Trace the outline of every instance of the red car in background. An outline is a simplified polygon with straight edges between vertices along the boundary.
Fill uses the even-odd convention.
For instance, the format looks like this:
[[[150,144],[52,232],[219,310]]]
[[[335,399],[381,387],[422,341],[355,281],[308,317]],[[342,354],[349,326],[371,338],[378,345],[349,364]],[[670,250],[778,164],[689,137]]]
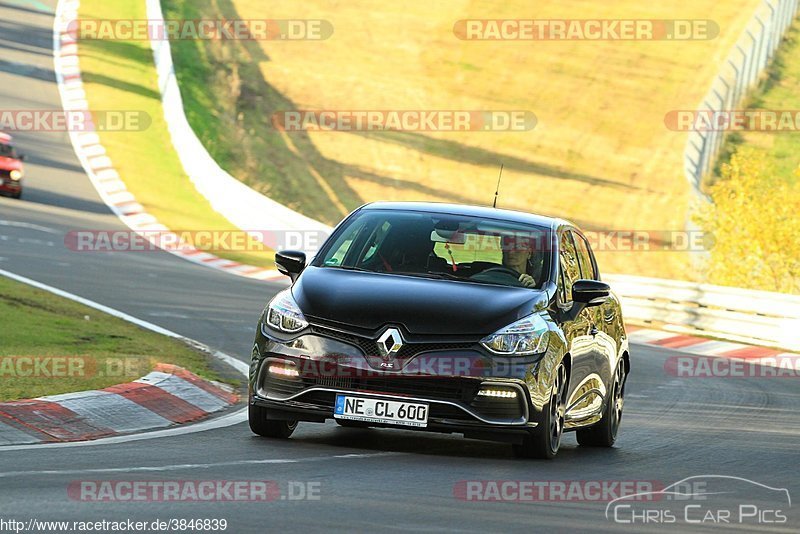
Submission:
[[[18,154],[12,143],[12,137],[4,133],[0,132],[0,194],[7,194],[14,198],[20,198],[22,193],[22,179],[24,175],[24,171],[22,162],[24,158],[21,154]]]

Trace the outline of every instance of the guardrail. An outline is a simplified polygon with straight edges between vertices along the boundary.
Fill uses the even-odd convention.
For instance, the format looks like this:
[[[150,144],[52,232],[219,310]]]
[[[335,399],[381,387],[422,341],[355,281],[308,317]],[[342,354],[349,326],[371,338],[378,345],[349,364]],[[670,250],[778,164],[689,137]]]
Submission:
[[[187,175],[200,194],[206,198],[214,209],[237,227],[245,231],[303,232],[327,234],[331,231],[330,227],[273,200],[248,186],[231,175],[220,166],[207,151],[189,123],[186,116],[172,58],[170,43],[168,39],[150,39],[158,77],[164,115],[174,148]],[[147,17],[153,24],[164,23],[161,0],[146,0]],[[305,252],[317,252],[309,247]]]
[[[667,330],[689,333],[696,333],[729,340],[791,350],[800,350],[800,297],[777,293],[741,289],[712,285],[621,275],[607,275],[603,278],[622,301],[623,313],[627,322],[659,326]]]
[[[712,111],[735,110],[763,72],[797,13],[800,0],[765,0],[758,8],[717,75],[709,91],[702,101],[699,111]],[[709,171],[721,147],[725,131],[693,131],[689,133],[684,153],[684,167],[685,175],[697,194],[700,194],[700,185],[703,178]]]

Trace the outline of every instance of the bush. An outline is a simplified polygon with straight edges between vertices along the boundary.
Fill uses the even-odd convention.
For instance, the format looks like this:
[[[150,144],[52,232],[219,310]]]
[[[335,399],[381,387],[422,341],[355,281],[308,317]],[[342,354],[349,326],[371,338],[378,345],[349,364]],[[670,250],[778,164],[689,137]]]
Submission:
[[[796,179],[788,180],[776,177],[764,155],[749,148],[742,148],[733,154],[729,163],[722,165],[720,179],[710,189],[712,203],[701,212],[700,221],[705,230],[713,233],[715,240],[707,265],[707,280],[715,284],[800,294],[800,188]],[[800,167],[794,174],[800,177]]]

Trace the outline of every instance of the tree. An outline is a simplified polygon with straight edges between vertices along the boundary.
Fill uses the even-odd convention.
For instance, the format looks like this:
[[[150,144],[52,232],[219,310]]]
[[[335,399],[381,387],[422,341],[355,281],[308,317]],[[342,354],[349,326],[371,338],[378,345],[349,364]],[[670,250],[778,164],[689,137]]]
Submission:
[[[715,242],[709,254],[707,277],[709,282],[723,285],[800,294],[800,190],[797,179],[787,180],[775,176],[764,155],[750,148],[742,148],[731,157],[730,162],[721,166],[721,179],[710,188],[711,204],[702,210],[699,221],[705,230],[713,234]],[[795,173],[800,178],[800,166]]]

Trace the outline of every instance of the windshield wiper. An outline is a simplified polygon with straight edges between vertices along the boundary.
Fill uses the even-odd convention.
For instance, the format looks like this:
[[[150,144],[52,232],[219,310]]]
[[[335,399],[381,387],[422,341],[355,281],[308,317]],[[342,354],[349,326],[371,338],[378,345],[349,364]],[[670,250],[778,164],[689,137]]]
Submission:
[[[455,275],[450,273],[444,272],[440,272],[428,271],[428,274],[433,275],[440,279],[448,279],[466,282],[488,285],[492,285],[496,286],[502,284],[496,284],[496,283],[478,279],[473,279],[469,277],[463,277]]]
[[[406,275],[431,279],[454,280],[464,282],[483,283],[481,284],[497,285],[492,283],[478,280],[473,280],[452,274],[447,272],[433,271],[429,271],[425,272],[393,272],[392,274]]]

